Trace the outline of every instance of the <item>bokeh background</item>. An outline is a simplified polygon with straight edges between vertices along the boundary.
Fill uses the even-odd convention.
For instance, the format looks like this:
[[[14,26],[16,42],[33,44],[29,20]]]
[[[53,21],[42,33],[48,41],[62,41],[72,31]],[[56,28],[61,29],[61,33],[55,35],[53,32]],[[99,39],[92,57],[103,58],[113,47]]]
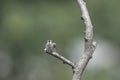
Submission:
[[[0,80],[71,80],[72,76],[72,72],[71,68],[67,65],[63,64],[62,62],[55,58],[49,55],[44,52],[44,46],[47,40],[50,39],[57,43],[57,49],[60,54],[75,62],[79,60],[83,51],[84,46],[83,39],[84,35],[83,33],[85,28],[83,23],[80,18],[81,17],[81,13],[77,4],[75,0],[0,0]],[[94,26],[94,30],[95,40],[97,41],[98,45],[94,55],[87,67],[82,78],[85,80],[120,80],[120,54],[120,17],[119,0],[86,0],[90,15]]]

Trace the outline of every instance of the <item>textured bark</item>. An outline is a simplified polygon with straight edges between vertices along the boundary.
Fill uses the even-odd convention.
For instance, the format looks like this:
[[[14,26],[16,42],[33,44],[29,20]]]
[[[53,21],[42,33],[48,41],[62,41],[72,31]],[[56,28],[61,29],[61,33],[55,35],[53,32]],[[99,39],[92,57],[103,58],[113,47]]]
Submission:
[[[86,4],[83,0],[77,0],[77,2],[79,6],[82,13],[82,20],[84,21],[85,27],[85,34],[84,38],[85,44],[84,52],[80,60],[76,63],[74,68],[73,79],[71,80],[81,80],[81,79],[83,72],[89,61],[92,57],[92,53],[93,54],[96,47],[96,43],[97,42],[93,41],[93,27],[89,14],[87,9]]]

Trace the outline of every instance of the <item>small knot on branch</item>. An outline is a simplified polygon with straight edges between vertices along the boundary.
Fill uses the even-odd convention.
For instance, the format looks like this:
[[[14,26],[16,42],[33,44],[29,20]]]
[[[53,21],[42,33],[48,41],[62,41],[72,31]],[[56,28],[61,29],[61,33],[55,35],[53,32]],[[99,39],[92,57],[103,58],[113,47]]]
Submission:
[[[84,20],[83,16],[82,18],[81,16],[81,20]]]
[[[96,41],[93,41],[92,43],[95,48],[97,45]]]

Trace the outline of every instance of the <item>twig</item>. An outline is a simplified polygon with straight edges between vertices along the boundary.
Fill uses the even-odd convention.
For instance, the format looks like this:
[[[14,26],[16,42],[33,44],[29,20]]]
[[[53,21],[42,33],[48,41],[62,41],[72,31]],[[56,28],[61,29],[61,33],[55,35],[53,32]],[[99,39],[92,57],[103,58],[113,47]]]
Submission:
[[[81,79],[83,72],[89,61],[92,57],[92,53],[93,54],[96,47],[96,43],[97,42],[93,41],[93,25],[92,25],[90,17],[87,9],[86,4],[83,0],[77,0],[77,1],[82,13],[82,19],[84,22],[86,28],[85,29],[85,36],[84,41],[85,39],[85,45],[84,52],[81,59],[75,64],[75,68],[73,69],[74,71],[73,75],[73,79],[71,80],[81,80]]]
[[[65,63],[71,66],[73,70],[73,76],[72,80],[81,80],[81,79],[83,72],[87,65],[89,61],[92,57],[92,55],[94,52],[96,48],[96,43],[97,42],[93,41],[93,27],[89,14],[87,9],[86,4],[83,0],[77,0],[77,1],[82,13],[82,17],[80,18],[84,21],[85,27],[85,38],[84,36],[85,45],[84,52],[80,60],[75,64],[69,60],[62,56],[58,53],[56,51],[56,43],[54,43],[50,40],[47,41],[45,48],[45,52],[59,59]]]
[[[56,51],[56,43],[53,43],[52,40],[48,40],[45,47],[45,52],[57,58],[62,61],[63,61],[63,63],[67,64],[73,68],[74,68],[74,63],[62,56],[58,53]]]

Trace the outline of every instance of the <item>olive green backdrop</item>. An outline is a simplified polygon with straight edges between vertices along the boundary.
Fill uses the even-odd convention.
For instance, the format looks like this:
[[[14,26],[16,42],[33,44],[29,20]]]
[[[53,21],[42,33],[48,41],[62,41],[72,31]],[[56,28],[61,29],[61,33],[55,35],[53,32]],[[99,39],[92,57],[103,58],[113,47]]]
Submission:
[[[78,38],[83,38],[84,26],[83,21],[81,21],[80,16],[81,18],[81,13],[77,4],[75,0],[0,0],[0,51],[1,55],[0,62],[0,80],[71,80],[72,76],[72,71],[70,67],[61,63],[60,61],[44,53],[44,46],[47,40],[51,39],[57,43],[57,47],[59,52],[66,57],[69,58],[70,54],[66,50],[66,48],[73,39]],[[99,37],[109,41],[114,45],[120,48],[120,9],[119,0],[84,0],[87,2],[87,6],[94,26],[94,33],[95,37]],[[119,61],[118,61],[116,65],[108,70],[96,70],[90,71],[85,70],[85,72],[83,76],[83,80],[119,80],[120,71],[119,66],[120,66]],[[119,52],[114,55],[120,56]]]

